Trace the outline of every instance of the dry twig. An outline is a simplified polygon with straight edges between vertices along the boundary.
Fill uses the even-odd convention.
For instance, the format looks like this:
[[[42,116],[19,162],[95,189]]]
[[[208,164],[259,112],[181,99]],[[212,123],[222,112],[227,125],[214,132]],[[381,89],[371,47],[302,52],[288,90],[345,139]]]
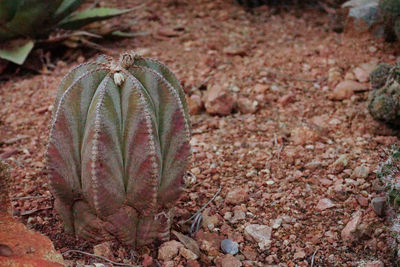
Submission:
[[[50,209],[52,209],[52,207],[47,207],[43,208],[40,208],[32,210],[25,211],[21,213],[21,217],[22,216],[30,215],[39,211]]]
[[[46,196],[26,196],[22,197],[15,197],[9,198],[13,201],[18,200],[33,199],[46,198]]]
[[[313,254],[312,256],[311,263],[311,267],[313,267],[316,253],[317,253],[318,249],[318,247]]]
[[[84,255],[101,259],[117,266],[123,266],[136,267],[140,267],[136,265],[127,264],[123,263],[118,263],[111,260],[105,257],[93,254],[78,250],[69,250],[65,252],[64,251],[63,256],[64,254],[73,253],[79,253]]]
[[[192,216],[188,219],[182,222],[180,222],[180,224],[184,224],[188,222],[199,215],[197,214],[201,214],[202,211],[213,201],[220,192],[222,188],[221,184],[219,188],[217,191],[211,199],[204,205]]]

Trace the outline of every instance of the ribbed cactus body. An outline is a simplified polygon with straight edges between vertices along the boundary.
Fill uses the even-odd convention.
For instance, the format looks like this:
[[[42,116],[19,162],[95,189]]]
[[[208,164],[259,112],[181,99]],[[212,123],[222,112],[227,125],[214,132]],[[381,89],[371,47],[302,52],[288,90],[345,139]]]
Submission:
[[[82,64],[70,72],[62,81],[56,98],[47,156],[51,186],[55,197],[55,207],[67,228],[77,235],[93,241],[99,241],[113,237],[128,245],[141,245],[150,243],[157,238],[164,240],[169,236],[169,228],[172,217],[172,209],[181,192],[183,179],[190,154],[190,135],[188,113],[183,91],[173,73],[162,64],[154,60],[141,58],[127,53],[116,63],[104,56],[100,57],[97,62]]]
[[[369,94],[369,103],[368,108],[373,118],[396,128],[400,127],[400,66],[392,66],[385,64],[380,64],[370,75],[371,84],[374,90]]]

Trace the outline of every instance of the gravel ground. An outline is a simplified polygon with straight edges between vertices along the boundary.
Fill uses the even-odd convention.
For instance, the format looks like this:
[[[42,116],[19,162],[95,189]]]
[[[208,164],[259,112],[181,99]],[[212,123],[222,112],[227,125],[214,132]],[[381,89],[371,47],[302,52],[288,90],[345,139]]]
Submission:
[[[385,157],[385,150],[398,141],[398,133],[373,120],[366,110],[369,84],[356,69],[382,61],[390,63],[396,62],[396,47],[355,31],[347,24],[344,33],[332,32],[330,17],[314,9],[281,10],[264,7],[248,12],[229,1],[196,0],[192,1],[175,0],[171,1],[155,1],[135,15],[139,23],[132,28],[144,34],[138,38],[103,44],[112,56],[129,49],[165,62],[178,76],[188,96],[199,96],[200,105],[191,117],[193,129],[192,141],[193,161],[189,169],[196,179],[187,189],[177,206],[174,230],[189,236],[190,222],[179,224],[194,214],[220,190],[202,213],[203,221],[200,229],[193,237],[202,254],[198,258],[181,248],[182,244],[175,242],[163,244],[159,252],[154,247],[144,248],[135,252],[112,243],[110,255],[115,261],[141,264],[145,266],[215,266],[359,266],[376,261],[374,266],[393,266],[389,223],[388,216],[378,217],[371,205],[371,200],[383,194],[376,179],[376,168]],[[32,228],[48,235],[60,252],[75,249],[93,253],[93,244],[73,238],[63,231],[60,221],[52,209],[52,199],[44,170],[44,155],[53,100],[60,80],[70,68],[86,58],[84,53],[77,51],[75,62],[57,62],[55,69],[48,74],[19,76],[0,84],[0,155],[11,165],[12,185],[11,195],[15,216]],[[207,92],[222,88],[228,96],[220,100],[233,106],[228,116],[209,115]],[[227,238],[239,244],[239,252],[234,256],[226,254],[220,249],[220,241]],[[341,94],[337,85],[344,81],[355,81],[359,87],[355,92]],[[93,258],[75,254],[66,257],[70,265],[94,262]],[[173,256],[163,255],[169,249],[176,252]],[[129,1],[129,6],[134,6],[136,1]],[[207,109],[201,110],[204,101]]]

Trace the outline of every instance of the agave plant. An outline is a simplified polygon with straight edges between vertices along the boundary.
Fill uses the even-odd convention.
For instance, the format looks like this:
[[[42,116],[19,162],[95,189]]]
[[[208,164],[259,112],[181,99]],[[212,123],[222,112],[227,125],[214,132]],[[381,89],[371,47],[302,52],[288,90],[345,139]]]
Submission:
[[[0,50],[0,58],[11,61],[18,64],[22,64],[34,45],[34,40],[47,38],[49,34],[56,31],[65,30],[70,31],[79,29],[88,24],[97,21],[108,19],[131,11],[132,9],[100,8],[90,8],[75,12],[83,4],[83,0],[0,0],[0,42],[3,42],[3,46]],[[23,42],[13,42],[11,46],[8,45],[10,40],[16,39],[23,39]],[[82,34],[90,35],[90,33],[78,32]]]
[[[62,219],[67,230],[81,237],[95,242],[115,238],[124,244],[141,246],[157,239],[162,240],[168,239],[174,204],[178,199],[182,190],[183,179],[190,154],[190,134],[188,113],[183,91],[175,76],[166,66],[155,60],[138,57],[131,53],[124,53],[117,62],[102,55],[97,61],[78,66],[65,76],[60,85],[56,98],[47,153],[47,163],[52,191],[55,198],[55,208]]]

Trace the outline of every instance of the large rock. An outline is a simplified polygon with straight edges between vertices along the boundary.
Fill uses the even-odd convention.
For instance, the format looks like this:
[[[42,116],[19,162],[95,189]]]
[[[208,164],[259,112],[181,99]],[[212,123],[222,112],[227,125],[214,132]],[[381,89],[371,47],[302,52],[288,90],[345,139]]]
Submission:
[[[241,267],[242,265],[242,263],[236,258],[230,254],[227,254],[223,256],[221,262],[221,267]]]
[[[369,75],[368,71],[360,67],[358,67],[353,70],[355,76],[358,81],[364,83],[364,82],[368,82],[369,80]]]
[[[369,168],[363,165],[356,167],[353,172],[352,175],[354,178],[358,178],[365,179],[367,178],[370,172]]]
[[[228,192],[225,200],[227,204],[240,204],[248,200],[248,195],[247,191],[243,188],[237,188],[233,190]]]
[[[168,261],[174,259],[178,254],[180,249],[183,248],[184,248],[183,244],[177,241],[174,240],[163,243],[162,245],[159,249],[158,254],[158,259],[165,261]]]
[[[316,207],[317,210],[323,211],[323,210],[331,208],[335,206],[335,205],[331,200],[327,198],[322,198],[324,199],[321,199],[318,203]]]
[[[228,89],[221,86],[215,85],[208,89],[204,99],[205,107],[207,113],[214,115],[229,115],[232,111],[233,108],[235,104],[235,100],[234,98]]]
[[[300,145],[311,144],[315,143],[315,142],[319,137],[318,133],[310,128],[306,126],[302,126],[300,127],[294,128],[291,132],[291,139],[295,145]]]
[[[63,257],[55,250],[51,241],[46,237],[40,234],[26,228],[25,225],[16,221],[12,218],[3,214],[0,217],[0,241],[3,245],[7,245],[12,251],[12,255],[8,257],[4,256],[0,256],[0,266],[30,266],[34,267],[36,266],[40,267],[47,266],[64,266]]]
[[[64,262],[62,256],[55,250],[51,241],[45,236],[30,230],[26,228],[24,224],[18,222],[11,217],[9,213],[10,207],[7,190],[7,175],[5,165],[0,162],[0,266],[5,266],[20,267],[24,266],[35,267],[43,267],[64,266]]]
[[[372,199],[371,204],[373,208],[373,209],[378,216],[383,216],[385,211],[386,199],[386,197],[374,197],[376,198]]]
[[[354,81],[348,80],[341,82],[335,87],[330,97],[333,100],[341,100],[348,99],[352,96],[353,96],[355,92],[360,91],[366,88],[367,87],[362,84]]]
[[[362,64],[353,70],[354,73],[356,78],[359,82],[368,82],[370,79],[370,74],[373,72],[377,65],[377,62],[375,61],[370,61],[372,62],[364,63]]]
[[[354,213],[351,220],[350,220],[342,231],[341,234],[342,240],[346,242],[351,242],[355,241],[356,237],[357,228],[361,222],[362,218],[362,211],[358,211]]]
[[[257,242],[260,249],[264,250],[269,248],[271,243],[271,235],[272,231],[271,227],[267,226],[268,225],[251,224],[246,227],[244,233],[246,238],[251,241],[255,241]]]
[[[112,244],[110,241],[106,241],[106,242],[101,243],[94,246],[93,249],[94,254],[99,256],[107,258],[111,260],[115,259],[114,258],[112,248]]]
[[[238,110],[243,114],[254,114],[257,110],[258,106],[258,102],[254,102],[249,99],[244,97],[240,97],[237,101]]]
[[[203,105],[201,98],[199,95],[194,94],[189,97],[186,97],[189,110],[189,112],[191,115],[195,115],[200,113],[202,109]]]
[[[366,262],[363,266],[362,264],[362,267],[383,267],[385,266],[383,262],[379,260],[377,260],[375,261]]]

